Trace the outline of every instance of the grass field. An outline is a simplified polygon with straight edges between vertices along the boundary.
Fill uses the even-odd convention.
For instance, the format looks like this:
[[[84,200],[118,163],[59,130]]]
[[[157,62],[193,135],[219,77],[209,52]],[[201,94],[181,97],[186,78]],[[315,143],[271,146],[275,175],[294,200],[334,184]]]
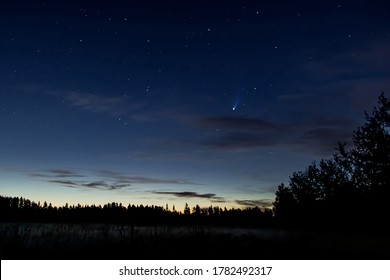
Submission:
[[[51,224],[29,223],[1,223],[0,228],[0,241],[1,259],[387,259],[390,248],[390,237],[383,235],[369,235],[326,233],[313,233],[294,231],[287,231],[272,229],[258,229],[176,226],[153,226],[102,224]]]

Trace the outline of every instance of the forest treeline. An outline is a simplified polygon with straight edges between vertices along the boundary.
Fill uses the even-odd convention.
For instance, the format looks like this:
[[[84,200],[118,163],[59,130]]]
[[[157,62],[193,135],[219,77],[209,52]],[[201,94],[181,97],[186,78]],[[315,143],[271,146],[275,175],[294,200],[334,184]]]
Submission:
[[[309,228],[327,228],[327,227],[368,231],[382,230],[388,228],[387,223],[390,216],[390,116],[390,102],[382,92],[378,99],[379,106],[374,108],[372,114],[365,113],[365,124],[353,131],[352,144],[340,143],[332,157],[328,159],[323,159],[318,163],[314,162],[303,171],[294,172],[290,178],[287,186],[282,183],[278,187],[274,204],[275,223],[288,227]]]
[[[211,206],[207,208],[201,208],[197,205],[191,209],[186,202],[184,211],[169,210],[168,207],[141,205],[130,205],[125,206],[120,203],[113,202],[102,205],[68,205],[57,207],[47,203],[37,203],[22,197],[10,197],[0,196],[0,222],[37,222],[60,223],[114,223],[156,225],[202,225],[225,226],[259,227],[270,226],[273,217],[272,210],[267,209],[263,210],[257,207],[253,208],[239,209],[233,208],[229,209],[216,206]]]

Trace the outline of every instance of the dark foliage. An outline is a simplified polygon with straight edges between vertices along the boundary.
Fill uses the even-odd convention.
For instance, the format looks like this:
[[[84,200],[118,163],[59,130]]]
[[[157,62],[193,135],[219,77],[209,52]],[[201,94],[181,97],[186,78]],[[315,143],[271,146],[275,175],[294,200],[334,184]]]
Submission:
[[[336,228],[345,230],[380,231],[387,228],[386,221],[390,213],[388,202],[390,194],[390,101],[382,94],[378,97],[379,108],[375,107],[371,115],[365,113],[366,120],[365,124],[354,131],[352,140],[353,146],[349,148],[340,143],[336,152],[331,159],[321,160],[319,164],[314,162],[303,171],[293,173],[287,187],[283,184],[279,185],[274,204],[275,219],[279,225],[291,227],[306,228]]]

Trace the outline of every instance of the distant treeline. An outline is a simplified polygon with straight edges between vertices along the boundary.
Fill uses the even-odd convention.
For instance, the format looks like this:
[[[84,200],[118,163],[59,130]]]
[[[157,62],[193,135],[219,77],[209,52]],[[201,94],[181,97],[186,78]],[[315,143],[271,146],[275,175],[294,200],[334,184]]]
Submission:
[[[117,223],[134,224],[157,225],[202,225],[225,226],[258,227],[271,226],[273,215],[271,210],[261,210],[259,207],[243,209],[233,209],[221,208],[217,206],[211,206],[205,209],[201,208],[197,205],[191,209],[186,203],[183,213],[175,210],[169,210],[168,207],[141,205],[130,205],[125,206],[120,203],[108,203],[104,205],[68,205],[57,207],[45,202],[41,204],[22,197],[10,197],[0,196],[0,222],[37,222],[60,223]]]

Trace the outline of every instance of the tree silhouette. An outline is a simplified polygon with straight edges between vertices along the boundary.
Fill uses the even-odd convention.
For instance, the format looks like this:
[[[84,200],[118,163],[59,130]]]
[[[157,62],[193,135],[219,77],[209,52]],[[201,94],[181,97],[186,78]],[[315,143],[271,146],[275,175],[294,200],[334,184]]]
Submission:
[[[185,203],[184,212],[185,215],[190,215],[191,211],[189,206],[188,203]]]
[[[297,222],[293,220],[297,217],[297,212],[298,204],[293,192],[291,188],[287,187],[282,183],[278,187],[274,204],[274,208],[275,218],[278,224],[281,224],[287,226],[292,226]]]
[[[361,197],[367,208],[376,211],[367,211],[366,218],[377,223],[390,214],[388,206],[388,199],[390,196],[390,106],[390,100],[385,97],[383,93],[378,97],[379,108],[375,107],[371,116],[365,112],[366,123],[361,127],[354,131],[353,139],[354,147],[348,151],[345,147],[345,144],[339,146],[339,151],[340,155],[337,159],[350,173],[351,182],[358,190]]]
[[[389,207],[387,205],[390,192],[390,101],[382,94],[378,97],[379,108],[375,107],[371,116],[365,112],[366,123],[353,132],[352,142],[353,146],[348,149],[346,143],[339,144],[338,151],[332,159],[322,160],[318,165],[314,162],[307,167],[305,171],[294,172],[290,179],[287,187],[283,184],[278,186],[274,207],[275,217],[279,224],[290,226],[325,226],[334,225],[348,227],[360,225],[380,228],[384,220],[390,213]]]

